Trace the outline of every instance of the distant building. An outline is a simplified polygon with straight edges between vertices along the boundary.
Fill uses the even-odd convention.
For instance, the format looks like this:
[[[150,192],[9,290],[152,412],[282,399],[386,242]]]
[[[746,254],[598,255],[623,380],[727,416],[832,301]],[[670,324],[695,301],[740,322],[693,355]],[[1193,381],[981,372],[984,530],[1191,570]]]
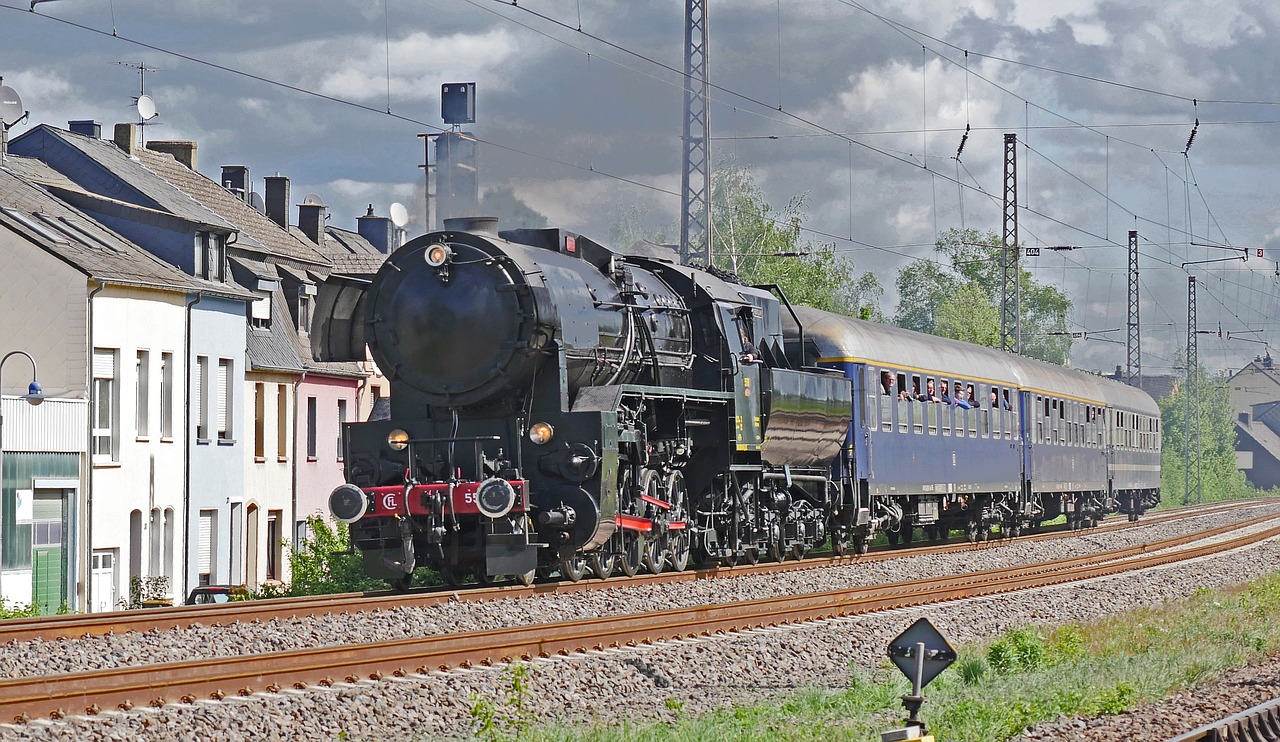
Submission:
[[[1142,374],[1133,385],[1141,389],[1157,401],[1170,397],[1179,387],[1183,377],[1172,375]],[[1125,383],[1129,383],[1121,366],[1116,366],[1114,373],[1104,375],[1108,378]]]
[[[1237,468],[1241,469],[1250,483],[1262,490],[1280,486],[1280,402],[1273,401],[1253,405],[1249,411],[1238,413],[1236,424],[1236,442]]]
[[[1265,355],[1256,357],[1239,371],[1232,375],[1228,381],[1231,402],[1236,413],[1251,412],[1253,407],[1262,403],[1280,401],[1280,367],[1276,367],[1268,351]]]

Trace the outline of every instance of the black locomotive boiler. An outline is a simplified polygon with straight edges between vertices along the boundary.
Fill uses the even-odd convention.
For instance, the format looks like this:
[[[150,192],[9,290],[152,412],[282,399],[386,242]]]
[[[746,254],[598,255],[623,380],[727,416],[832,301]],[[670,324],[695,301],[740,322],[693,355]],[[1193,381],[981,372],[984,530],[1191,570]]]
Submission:
[[[852,403],[851,384],[837,372],[800,368],[801,337],[784,343],[785,300],[766,290],[726,282],[707,272],[652,258],[623,256],[579,235],[552,229],[495,232],[493,220],[457,220],[396,250],[368,287],[328,304],[329,328],[348,351],[366,346],[392,386],[390,419],[345,425],[343,434],[347,480],[329,498],[333,515],[348,524],[368,573],[404,587],[416,566],[436,567],[449,582],[511,574],[528,583],[539,569],[577,581],[588,569],[597,576],[684,568],[691,562],[800,556],[833,534],[838,547],[846,547],[868,515],[857,510],[852,486],[839,480]]]
[[[312,338],[318,358],[361,359],[366,345],[392,385],[390,418],[343,426],[347,481],[329,497],[333,516],[347,523],[368,574],[406,588],[415,567],[431,566],[450,582],[510,575],[529,583],[540,570],[577,581],[589,570],[601,578],[705,563],[797,558],[829,538],[833,552],[865,551],[870,537],[884,531],[892,543],[961,529],[972,539],[1016,534],[1059,516],[1080,529],[1115,511],[1136,517],[1159,502],[1160,420],[1155,401],[1136,388],[1003,352],[793,305],[774,288],[745,286],[659,257],[620,254],[579,235],[554,229],[497,231],[492,219],[457,220],[398,249],[368,286],[337,282],[320,291],[325,330]]]

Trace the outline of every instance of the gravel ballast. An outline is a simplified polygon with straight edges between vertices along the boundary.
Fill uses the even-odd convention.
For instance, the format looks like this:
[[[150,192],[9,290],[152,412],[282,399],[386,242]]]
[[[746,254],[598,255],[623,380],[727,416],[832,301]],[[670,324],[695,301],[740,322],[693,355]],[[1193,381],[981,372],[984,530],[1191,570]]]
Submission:
[[[670,718],[675,706],[690,714],[760,700],[810,685],[844,687],[852,666],[868,673],[881,663],[886,642],[921,615],[927,615],[954,644],[975,641],[1023,624],[1083,621],[1136,606],[1180,599],[1201,588],[1239,584],[1274,570],[1280,547],[1274,540],[1258,546],[1165,569],[1018,594],[761,631],[535,661],[529,703],[538,719],[613,722],[623,717],[638,721]],[[307,619],[0,646],[0,662],[9,677],[235,654],[262,653],[348,641],[376,641],[685,606],[927,578],[1061,558],[1154,541],[1252,517],[1278,508],[1260,509],[1152,525],[1125,531],[946,555],[926,555],[848,567],[690,583],[620,587],[616,589],[488,603],[461,603]],[[0,728],[0,736],[19,739],[61,737],[216,739],[347,736],[351,738],[466,737],[471,729],[473,696],[502,700],[508,683],[499,667],[424,676],[182,705]]]

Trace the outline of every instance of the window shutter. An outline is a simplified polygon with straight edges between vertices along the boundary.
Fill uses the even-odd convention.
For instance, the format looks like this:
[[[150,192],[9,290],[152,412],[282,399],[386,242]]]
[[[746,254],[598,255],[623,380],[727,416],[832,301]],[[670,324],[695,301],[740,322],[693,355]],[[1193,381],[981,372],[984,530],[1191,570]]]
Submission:
[[[205,397],[205,389],[207,382],[207,358],[202,356],[197,358],[197,377],[192,389],[192,410],[196,420],[197,430],[197,438],[207,438],[208,434],[205,429],[206,419],[204,403]]]
[[[230,367],[229,361],[219,360],[216,402],[217,406],[216,415],[217,422],[216,429],[219,433],[227,433],[227,411],[229,399]]]
[[[111,350],[101,350],[95,349],[93,356],[93,377],[96,379],[114,379],[115,375],[115,352]]]
[[[213,514],[208,512],[202,512],[199,517],[198,545],[198,574],[209,574],[211,563],[210,547],[212,540],[212,527]]]

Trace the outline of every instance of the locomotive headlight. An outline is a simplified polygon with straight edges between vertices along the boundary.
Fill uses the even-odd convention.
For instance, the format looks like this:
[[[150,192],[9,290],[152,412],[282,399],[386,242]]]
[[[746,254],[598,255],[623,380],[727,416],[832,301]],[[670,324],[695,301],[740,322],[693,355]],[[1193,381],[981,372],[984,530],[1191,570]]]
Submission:
[[[388,434],[387,439],[387,443],[390,448],[395,451],[401,451],[408,447],[409,435],[405,430],[399,429],[395,429]]]
[[[451,260],[453,253],[449,247],[443,244],[433,244],[427,248],[425,255],[425,260],[428,265],[434,268],[439,268],[445,265]]]
[[[542,445],[548,443],[553,438],[554,430],[550,424],[543,422],[539,422],[534,424],[530,427],[528,435],[531,442],[538,445]]]
[[[349,483],[338,486],[331,494],[329,500],[329,509],[336,519],[345,523],[352,523],[361,519],[367,513],[369,502],[365,492],[355,485]]]
[[[476,492],[475,499],[478,510],[488,518],[499,518],[508,514],[514,507],[516,503],[516,493],[512,485],[506,480],[496,477],[487,480],[480,485]]]

